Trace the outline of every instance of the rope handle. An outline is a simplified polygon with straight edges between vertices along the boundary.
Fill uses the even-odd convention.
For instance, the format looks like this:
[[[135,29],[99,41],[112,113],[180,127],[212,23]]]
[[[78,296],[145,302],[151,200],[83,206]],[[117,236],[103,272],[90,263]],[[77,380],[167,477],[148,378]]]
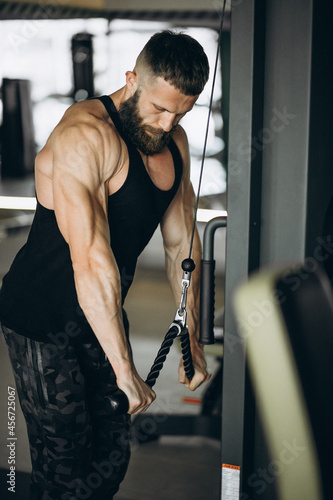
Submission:
[[[172,324],[167,332],[145,382],[151,389],[155,384],[158,377],[175,338],[180,335],[185,373],[188,379],[191,380],[194,375],[194,370],[192,360],[188,330],[180,327],[180,325],[174,322]],[[127,397],[125,393],[119,389],[110,395],[105,396],[107,403],[107,412],[113,416],[119,416],[127,413],[129,409],[129,405]]]

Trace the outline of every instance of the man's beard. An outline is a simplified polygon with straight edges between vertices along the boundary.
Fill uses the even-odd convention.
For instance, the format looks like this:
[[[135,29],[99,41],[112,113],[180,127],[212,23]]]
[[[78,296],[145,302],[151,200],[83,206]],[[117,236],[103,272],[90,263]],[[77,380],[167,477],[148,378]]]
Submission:
[[[156,129],[148,125],[142,125],[142,118],[140,115],[138,107],[138,101],[141,93],[137,90],[134,94],[121,105],[119,109],[119,116],[125,133],[128,138],[140,151],[146,155],[154,155],[160,153],[168,144],[175,127],[172,128],[170,132],[165,132],[161,129]]]

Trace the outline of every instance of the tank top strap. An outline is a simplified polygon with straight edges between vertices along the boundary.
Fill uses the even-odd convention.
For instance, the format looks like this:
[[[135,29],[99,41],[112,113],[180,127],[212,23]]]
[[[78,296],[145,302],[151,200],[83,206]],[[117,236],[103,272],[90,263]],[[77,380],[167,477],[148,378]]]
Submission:
[[[128,140],[123,130],[122,124],[119,115],[118,111],[115,106],[111,98],[107,95],[103,95],[98,97],[94,97],[91,99],[97,99],[101,101],[105,107],[115,126],[117,130],[127,145],[128,141]]]
[[[174,140],[173,141],[172,137],[168,145],[168,149],[169,149],[172,155],[174,165],[175,173],[175,179],[174,186],[177,190],[179,186],[182,177],[183,171],[183,164],[180,152]]]

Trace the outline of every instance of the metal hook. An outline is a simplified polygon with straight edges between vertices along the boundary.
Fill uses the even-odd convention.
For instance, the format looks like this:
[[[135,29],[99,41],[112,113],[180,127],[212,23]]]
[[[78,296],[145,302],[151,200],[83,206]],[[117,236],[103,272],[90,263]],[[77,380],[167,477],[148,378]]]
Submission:
[[[187,310],[186,312],[187,296],[187,292],[190,285],[191,279],[191,272],[195,269],[195,265],[192,259],[188,258],[183,261],[182,265],[183,273],[181,285],[182,289],[180,301],[174,320],[181,324],[182,328],[186,328]]]

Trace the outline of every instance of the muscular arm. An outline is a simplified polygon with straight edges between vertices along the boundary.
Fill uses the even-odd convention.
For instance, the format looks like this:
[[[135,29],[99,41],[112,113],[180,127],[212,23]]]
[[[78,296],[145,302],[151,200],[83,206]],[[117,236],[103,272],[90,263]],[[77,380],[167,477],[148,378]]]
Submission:
[[[138,375],[131,357],[123,325],[122,316],[121,290],[119,272],[110,245],[107,215],[107,181],[116,171],[120,156],[120,146],[118,137],[109,130],[107,135],[108,143],[111,138],[111,153],[105,162],[106,152],[105,129],[85,123],[68,127],[59,127],[51,139],[51,145],[53,156],[53,198],[54,208],[60,230],[69,246],[74,273],[75,284],[79,303],[88,321],[115,371],[118,386],[125,392],[129,400],[129,413],[137,413],[146,409],[154,398],[154,393],[141,379]]]
[[[161,228],[165,250],[167,275],[171,285],[176,302],[178,307],[181,294],[181,281],[183,272],[181,266],[183,260],[188,258],[193,225],[195,206],[195,197],[190,179],[190,164],[188,146],[185,133],[179,126],[174,138],[181,153],[183,162],[183,175],[181,184],[175,197],[161,223]],[[209,378],[202,345],[198,343],[199,335],[199,290],[200,276],[201,244],[197,229],[195,229],[192,252],[191,256],[197,266],[192,273],[191,282],[188,292],[187,305],[187,318],[195,375],[190,383],[186,378],[182,362],[179,371],[179,381],[186,384],[192,391]]]

